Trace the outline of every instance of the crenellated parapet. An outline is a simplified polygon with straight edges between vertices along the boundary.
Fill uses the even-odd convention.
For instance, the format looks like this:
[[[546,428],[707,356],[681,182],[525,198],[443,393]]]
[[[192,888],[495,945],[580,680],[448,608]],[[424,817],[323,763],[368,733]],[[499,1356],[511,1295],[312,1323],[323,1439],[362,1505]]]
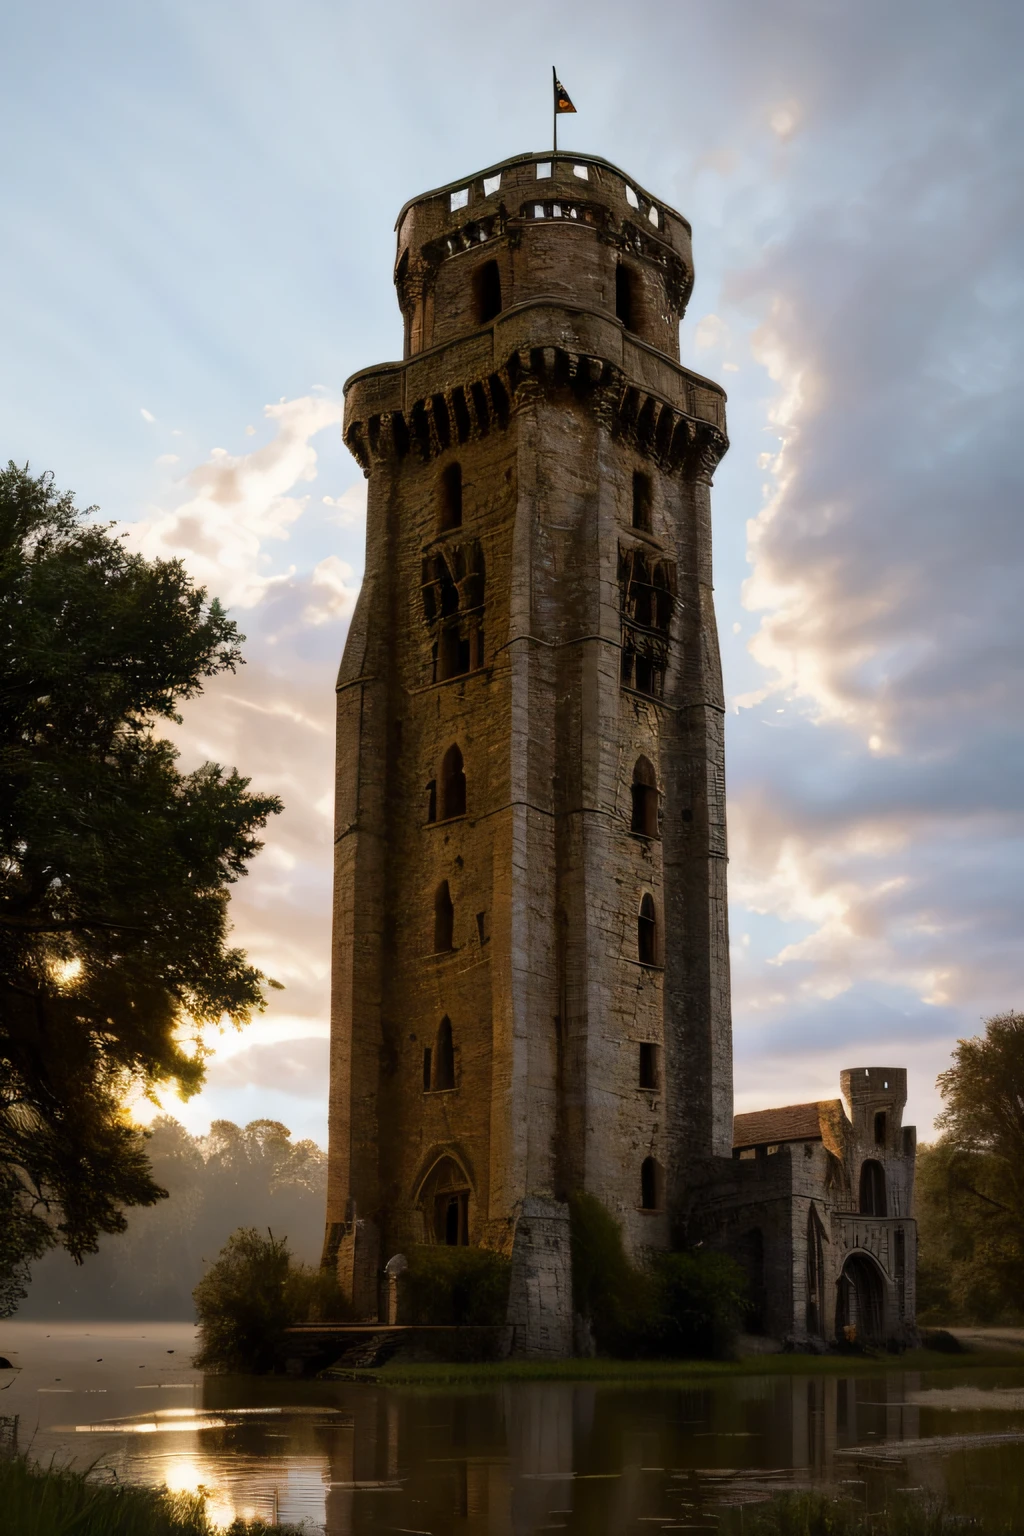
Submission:
[[[404,371],[384,379],[381,370],[355,376],[346,386],[345,442],[367,475],[375,463],[391,463],[411,455],[426,463],[456,446],[475,441],[507,426],[510,412],[530,382],[548,390],[567,389],[578,398],[587,398],[607,415],[614,432],[667,473],[708,480],[729,445],[724,430],[724,397],[705,382],[680,370],[673,402],[630,380],[622,367],[602,357],[553,345],[513,351],[496,368],[415,399],[408,405]],[[372,410],[389,396],[396,402],[389,408]]]

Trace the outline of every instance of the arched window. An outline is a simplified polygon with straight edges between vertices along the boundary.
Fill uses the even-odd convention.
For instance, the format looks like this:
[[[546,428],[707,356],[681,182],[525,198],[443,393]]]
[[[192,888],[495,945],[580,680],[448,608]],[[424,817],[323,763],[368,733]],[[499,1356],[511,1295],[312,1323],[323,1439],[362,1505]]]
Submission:
[[[466,780],[462,753],[457,744],[452,744],[447,751],[442,762],[440,785],[440,818],[445,820],[464,815],[466,811]]]
[[[885,1218],[887,1211],[885,1176],[882,1164],[874,1159],[866,1159],[861,1168],[859,1208],[861,1214]]]
[[[634,471],[632,480],[633,486],[632,526],[643,531],[651,532],[651,484],[650,477],[642,471]]]
[[[636,761],[633,773],[631,831],[647,837],[656,837],[658,833],[658,794],[655,774],[652,764],[644,755]]]
[[[441,532],[459,527],[462,523],[462,473],[461,466],[457,461],[445,467],[440,478],[440,492],[438,525]]]
[[[638,945],[638,957],[641,964],[648,965],[657,965],[657,924],[655,904],[651,893],[645,893],[641,901],[637,921]]]
[[[502,311],[501,279],[497,260],[488,260],[474,273],[474,288],[477,323],[484,324],[495,318]]]
[[[434,953],[450,951],[453,947],[454,910],[447,879],[436,888],[434,906]]]
[[[636,331],[636,323],[633,274],[627,266],[620,262],[616,268],[615,293],[615,313],[626,329],[632,331]]]
[[[442,1018],[438,1029],[435,1046],[432,1056],[432,1086],[435,1091],[451,1090],[455,1088],[455,1071],[452,1027],[447,1015]]]
[[[663,1176],[660,1164],[651,1156],[643,1161],[641,1168],[641,1208],[645,1210],[657,1210],[661,1208],[663,1192]]]

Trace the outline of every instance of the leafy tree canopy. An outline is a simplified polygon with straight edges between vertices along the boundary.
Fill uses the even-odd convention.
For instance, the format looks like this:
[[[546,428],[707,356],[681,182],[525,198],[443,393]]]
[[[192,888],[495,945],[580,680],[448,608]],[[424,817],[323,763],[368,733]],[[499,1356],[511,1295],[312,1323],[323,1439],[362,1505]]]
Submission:
[[[950,1068],[937,1079],[946,1106],[936,1120],[942,1135],[934,1146],[920,1148],[917,1175],[917,1209],[920,1239],[919,1272],[920,1309],[927,1320],[989,1322],[1016,1320],[1024,1311],[1021,1277],[1024,1272],[1024,1014],[1010,1013],[987,1020],[984,1035],[957,1042]]]
[[[173,1082],[189,1094],[202,1082],[202,1054],[188,1044],[202,1025],[226,1018],[240,1025],[264,1004],[265,979],[228,940],[228,891],[261,846],[256,834],[281,807],[276,797],[252,794],[247,779],[211,763],[183,775],[173,746],[154,731],[158,720],[179,721],[178,705],[200,693],[204,680],[237,667],[242,637],[218,604],[193,584],[180,561],[146,560],[57,491],[49,474],[35,477],[12,463],[0,473],[0,1226],[0,1316],[15,1294],[26,1261],[59,1242],[77,1259],[94,1250],[99,1233],[123,1231],[125,1206],[150,1204],[164,1194],[151,1177],[143,1142],[122,1109],[127,1091]]]

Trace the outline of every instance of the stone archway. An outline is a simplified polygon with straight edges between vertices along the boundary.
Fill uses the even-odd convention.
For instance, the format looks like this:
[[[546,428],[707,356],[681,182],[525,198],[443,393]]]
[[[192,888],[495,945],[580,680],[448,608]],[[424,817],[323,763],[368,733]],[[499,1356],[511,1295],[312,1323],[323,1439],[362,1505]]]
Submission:
[[[884,1344],[886,1336],[885,1280],[876,1262],[861,1250],[847,1255],[837,1285],[836,1308],[836,1336],[839,1341],[855,1342],[863,1345],[878,1346]]]
[[[426,1242],[449,1246],[466,1246],[469,1242],[471,1182],[460,1162],[448,1151],[437,1157],[420,1183],[416,1201],[423,1212]]]

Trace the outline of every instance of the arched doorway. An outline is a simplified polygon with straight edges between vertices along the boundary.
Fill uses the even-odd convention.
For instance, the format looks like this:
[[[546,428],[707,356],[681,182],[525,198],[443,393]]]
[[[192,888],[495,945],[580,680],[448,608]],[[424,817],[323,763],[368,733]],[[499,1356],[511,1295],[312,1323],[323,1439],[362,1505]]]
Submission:
[[[453,1157],[444,1154],[432,1167],[420,1187],[419,1202],[424,1215],[427,1241],[448,1246],[466,1246],[469,1241],[469,1211],[471,1192],[466,1173]]]
[[[885,1342],[885,1295],[883,1278],[876,1263],[865,1254],[858,1252],[849,1255],[844,1263],[837,1287],[836,1318],[836,1336],[838,1340],[877,1347]]]

